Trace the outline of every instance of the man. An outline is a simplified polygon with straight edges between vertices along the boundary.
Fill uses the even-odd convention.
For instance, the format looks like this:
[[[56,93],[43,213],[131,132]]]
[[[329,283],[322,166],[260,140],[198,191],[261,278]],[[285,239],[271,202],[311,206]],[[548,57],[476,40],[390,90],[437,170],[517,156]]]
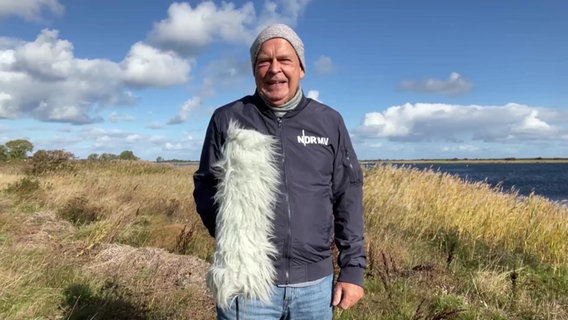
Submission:
[[[276,24],[261,31],[250,48],[251,60],[256,86],[255,94],[237,100],[217,109],[212,116],[207,130],[198,170],[194,176],[194,196],[198,213],[211,235],[215,237],[216,250],[207,281],[216,298],[218,319],[332,319],[332,306],[348,309],[363,296],[363,274],[366,263],[364,247],[362,208],[362,173],[342,118],[335,110],[303,95],[299,82],[305,75],[304,44],[296,33],[286,25]],[[339,250],[338,264],[341,270],[333,287],[333,263],[331,249],[333,239]]]

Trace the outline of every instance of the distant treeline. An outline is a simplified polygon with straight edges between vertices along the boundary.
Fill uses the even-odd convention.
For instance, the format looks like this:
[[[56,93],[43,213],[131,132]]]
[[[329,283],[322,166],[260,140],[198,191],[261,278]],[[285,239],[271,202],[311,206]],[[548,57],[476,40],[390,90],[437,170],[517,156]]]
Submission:
[[[167,160],[162,158],[163,157],[158,157],[156,160],[156,162],[161,163],[166,163],[180,165],[195,165],[199,164],[199,161],[195,160],[189,160],[171,159]]]

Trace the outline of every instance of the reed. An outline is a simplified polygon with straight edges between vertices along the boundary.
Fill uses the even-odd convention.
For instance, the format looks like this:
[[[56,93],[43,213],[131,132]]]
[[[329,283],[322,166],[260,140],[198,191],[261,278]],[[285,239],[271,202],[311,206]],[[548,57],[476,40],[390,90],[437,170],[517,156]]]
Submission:
[[[365,172],[364,199],[367,250],[369,265],[366,281],[367,297],[353,310],[338,313],[340,319],[561,319],[568,317],[568,238],[567,209],[534,195],[522,198],[513,190],[503,190],[482,182],[470,183],[445,173],[406,167],[382,165]]]
[[[390,224],[414,234],[415,238],[434,237],[455,233],[459,241],[469,241],[474,248],[477,242],[487,244],[490,250],[500,250],[520,252],[556,267],[566,266],[568,262],[568,229],[567,210],[541,197],[534,195],[522,198],[513,190],[505,190],[494,188],[483,182],[468,183],[457,177],[448,174],[429,170],[423,171],[409,167],[398,168],[384,165],[367,173],[364,189],[366,216],[369,228],[375,232]]]

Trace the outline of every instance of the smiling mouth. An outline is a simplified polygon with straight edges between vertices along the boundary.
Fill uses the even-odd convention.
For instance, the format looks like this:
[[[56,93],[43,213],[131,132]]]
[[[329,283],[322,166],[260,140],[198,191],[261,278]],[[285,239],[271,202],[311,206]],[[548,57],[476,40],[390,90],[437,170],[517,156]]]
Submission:
[[[272,80],[270,81],[265,82],[269,85],[275,85],[287,83],[286,82],[285,80]]]

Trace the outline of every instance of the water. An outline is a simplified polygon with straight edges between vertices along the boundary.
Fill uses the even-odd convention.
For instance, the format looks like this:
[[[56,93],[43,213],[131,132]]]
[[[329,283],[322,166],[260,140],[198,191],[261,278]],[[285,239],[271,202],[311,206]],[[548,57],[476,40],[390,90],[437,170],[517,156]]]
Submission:
[[[565,206],[568,206],[568,163],[471,163],[467,164],[461,163],[445,163],[433,164],[430,163],[426,164],[413,164],[410,166],[422,169],[426,169],[430,168],[435,171],[445,172],[450,174],[455,175],[472,182],[483,181],[493,186],[497,186],[501,187],[503,191],[509,191],[513,189],[520,195],[526,196],[532,193],[543,196],[553,201],[560,203]]]

